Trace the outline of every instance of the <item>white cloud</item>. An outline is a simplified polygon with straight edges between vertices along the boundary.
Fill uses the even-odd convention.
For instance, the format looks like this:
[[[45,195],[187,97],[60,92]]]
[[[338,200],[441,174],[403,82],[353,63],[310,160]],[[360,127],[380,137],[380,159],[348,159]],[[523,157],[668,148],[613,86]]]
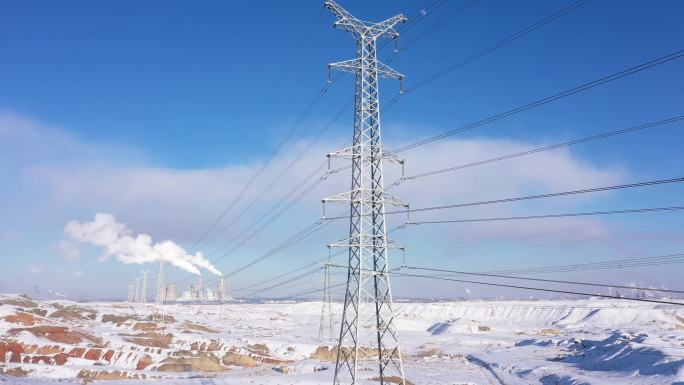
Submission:
[[[80,256],[80,250],[73,243],[66,240],[62,240],[58,242],[57,247],[58,250],[63,257],[68,260],[77,260]]]
[[[40,204],[36,217],[47,215],[57,217],[61,224],[82,213],[114,212],[132,227],[145,230],[146,234],[134,236],[127,227],[108,228],[120,238],[126,237],[132,246],[153,249],[152,238],[177,240],[153,244],[166,255],[189,255],[180,245],[197,240],[207,227],[235,197],[260,164],[260,159],[211,168],[182,169],[160,166],[134,149],[90,142],[61,130],[24,118],[0,115],[0,150],[6,150],[4,157],[14,163],[17,191],[28,191],[30,198],[21,202],[27,208]],[[627,179],[625,170],[598,166],[566,149],[551,151],[403,183],[391,192],[416,207],[465,202],[616,184]],[[338,147],[343,139],[319,143],[274,186],[268,184],[280,174],[299,149],[306,145],[306,141],[292,144],[286,154],[275,162],[217,228],[234,221],[227,232],[217,237],[218,242],[235,236],[279,200],[325,159],[325,154]],[[566,237],[582,236],[584,231],[593,235],[609,234],[611,230],[601,219],[574,218],[565,220],[477,224],[470,226],[436,226],[424,231],[416,240],[422,241],[428,237],[438,246],[452,246],[513,237],[573,228],[588,228],[570,233]],[[406,175],[477,161],[533,148],[546,144],[502,139],[480,138],[466,139],[454,138],[432,143],[401,154],[406,160]],[[349,176],[347,171],[334,175],[304,198],[275,224],[241,250],[250,249],[223,261],[235,267],[256,257],[255,252],[268,249],[318,218],[321,198],[345,191],[349,188]],[[412,219],[486,217],[579,210],[611,193],[602,193],[563,199],[553,199],[515,204],[495,205],[414,215]],[[239,219],[235,217],[251,199],[263,193],[263,200]],[[387,186],[400,176],[399,168],[388,164],[385,168]],[[315,239],[302,247],[318,252],[325,241]],[[88,229],[99,238],[112,240],[113,234]],[[406,143],[385,143],[388,149],[397,148]],[[339,234],[327,237],[328,242],[344,237]],[[391,216],[393,224],[401,223],[403,218]],[[330,207],[329,215],[345,209]],[[191,265],[202,267],[202,261],[188,261]],[[345,161],[337,160],[332,167],[346,165]],[[13,157],[18,147],[24,156]],[[205,253],[207,260],[219,256]],[[407,237],[409,249],[412,235],[400,236]],[[202,251],[213,250],[203,245]]]

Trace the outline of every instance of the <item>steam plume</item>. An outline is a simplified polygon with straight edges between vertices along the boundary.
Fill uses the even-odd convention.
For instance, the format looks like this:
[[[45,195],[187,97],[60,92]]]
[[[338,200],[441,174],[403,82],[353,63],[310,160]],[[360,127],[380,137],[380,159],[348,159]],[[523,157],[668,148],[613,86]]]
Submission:
[[[64,231],[66,235],[78,241],[102,247],[105,249],[104,258],[114,256],[120,261],[126,264],[143,264],[163,260],[192,274],[201,275],[199,268],[205,269],[216,275],[223,275],[199,252],[193,255],[189,254],[182,247],[170,240],[161,241],[153,244],[150,236],[146,234],[134,235],[132,230],[123,223],[117,222],[114,215],[106,213],[97,213],[92,222],[86,222],[70,221],[65,227]]]

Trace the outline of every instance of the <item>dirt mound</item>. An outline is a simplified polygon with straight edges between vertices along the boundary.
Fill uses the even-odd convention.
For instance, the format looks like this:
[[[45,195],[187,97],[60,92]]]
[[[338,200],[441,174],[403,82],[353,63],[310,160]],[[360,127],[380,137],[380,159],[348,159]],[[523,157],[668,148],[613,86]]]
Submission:
[[[32,314],[24,312],[18,312],[17,314],[5,316],[3,320],[10,323],[17,323],[22,324],[26,326],[33,326],[36,321],[36,317]]]
[[[338,348],[337,347],[319,346],[316,350],[309,358],[315,359],[320,361],[335,362],[337,358]],[[343,348],[343,351],[348,351],[348,348]]]
[[[21,295],[17,297],[4,299],[0,300],[0,305],[9,305],[16,306],[24,308],[35,308],[39,306],[27,295]]]
[[[249,345],[248,344],[247,349],[250,353],[263,356],[268,356],[270,352],[269,348],[264,344],[259,343],[257,344]]]
[[[213,372],[218,372],[226,370],[221,364],[217,358],[213,356],[199,356],[197,357],[171,357],[164,359],[156,370],[166,372],[181,372],[190,371]]]
[[[222,363],[227,366],[237,366],[249,368],[254,367],[260,364],[253,358],[247,355],[239,354],[231,352],[227,352],[222,359]]]
[[[413,383],[407,380],[406,379],[403,383],[400,377],[396,376],[390,376],[388,377],[384,377],[384,382],[398,384],[413,385]],[[380,382],[382,380],[378,377],[371,378],[372,381],[376,381]]]
[[[170,343],[173,339],[173,334],[168,333],[163,335],[158,333],[152,332],[147,332],[134,335],[129,335],[123,338],[124,341],[138,345],[147,347],[164,348],[169,348]]]
[[[97,317],[97,313],[91,310],[76,306],[70,306],[58,310],[52,313],[49,317],[54,318],[68,319],[93,320]]]
[[[0,362],[5,362],[7,361],[15,363],[21,362],[21,354],[25,353],[24,345],[16,342],[9,342],[0,341]]]
[[[152,331],[153,331],[158,329],[158,325],[156,323],[152,322],[138,322],[133,325],[133,330]]]
[[[97,345],[102,345],[102,340],[94,336],[81,331],[70,330],[66,327],[52,326],[34,326],[36,327],[10,329],[8,332],[9,335],[17,335],[21,332],[25,331],[30,333],[37,337],[47,339],[54,342],[69,344],[77,344],[83,342],[90,342]]]
[[[145,318],[149,321],[159,322],[163,321],[163,323],[175,323],[176,319],[172,316],[167,314],[162,315],[156,314],[152,314]]]
[[[211,340],[209,343],[205,342],[193,342],[191,345],[191,350],[196,351],[207,351],[212,352],[220,350],[220,349],[223,344],[218,340]]]
[[[81,370],[76,377],[82,379],[83,379],[83,383],[89,383],[95,380],[113,380],[136,379],[146,379],[147,377],[145,374],[129,373],[125,371],[121,371],[117,370],[113,371],[82,370]]]
[[[130,320],[134,320],[136,318],[133,316],[122,315],[104,314],[101,320],[104,324],[109,322],[117,324],[117,326],[119,326],[124,323]]]
[[[0,366],[0,375],[5,375],[15,377],[25,377],[32,371],[28,371],[23,369],[19,367],[17,367],[9,369],[4,369]]]
[[[210,333],[218,333],[218,331],[214,330],[205,326],[190,322],[185,322],[181,325],[185,330],[182,331],[185,333],[189,333],[193,331],[200,331]]]
[[[35,308],[31,309],[25,309],[26,312],[29,313],[43,317],[45,317],[47,314],[47,310],[43,309]]]
[[[143,370],[153,363],[153,362],[152,358],[148,355],[146,355],[140,359],[137,364],[136,369],[137,370]]]

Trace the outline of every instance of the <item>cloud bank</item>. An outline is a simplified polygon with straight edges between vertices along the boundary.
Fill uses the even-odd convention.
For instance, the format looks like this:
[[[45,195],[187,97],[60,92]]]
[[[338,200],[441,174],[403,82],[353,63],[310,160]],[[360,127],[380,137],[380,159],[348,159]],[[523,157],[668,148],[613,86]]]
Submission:
[[[192,274],[201,275],[199,268],[203,268],[216,275],[223,275],[199,252],[193,255],[188,253],[179,245],[169,240],[152,244],[152,238],[146,234],[133,235],[133,231],[124,224],[117,221],[114,215],[106,213],[97,213],[92,222],[85,222],[71,221],[64,227],[64,232],[68,237],[81,242],[103,247],[105,251],[103,258],[115,257],[124,264],[141,264],[154,262],[162,260],[171,264]]]

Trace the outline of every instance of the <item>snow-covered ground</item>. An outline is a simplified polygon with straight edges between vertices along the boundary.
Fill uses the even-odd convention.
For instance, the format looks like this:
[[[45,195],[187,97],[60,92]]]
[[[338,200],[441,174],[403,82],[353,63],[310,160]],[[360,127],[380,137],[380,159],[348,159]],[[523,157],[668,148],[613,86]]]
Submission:
[[[200,305],[167,305],[165,311],[175,319],[164,324],[149,316],[152,307],[140,313],[123,303],[74,303],[66,301],[33,301],[4,295],[0,300],[0,373],[0,382],[22,384],[44,384],[97,381],[106,378],[108,384],[162,383],[167,384],[312,384],[331,383],[334,366],[327,347],[335,343],[317,340],[321,303],[257,304]],[[415,384],[559,384],[563,385],[598,384],[684,384],[684,307],[592,299],[553,301],[476,301],[394,304],[407,379]],[[339,317],[340,305],[333,307]]]

